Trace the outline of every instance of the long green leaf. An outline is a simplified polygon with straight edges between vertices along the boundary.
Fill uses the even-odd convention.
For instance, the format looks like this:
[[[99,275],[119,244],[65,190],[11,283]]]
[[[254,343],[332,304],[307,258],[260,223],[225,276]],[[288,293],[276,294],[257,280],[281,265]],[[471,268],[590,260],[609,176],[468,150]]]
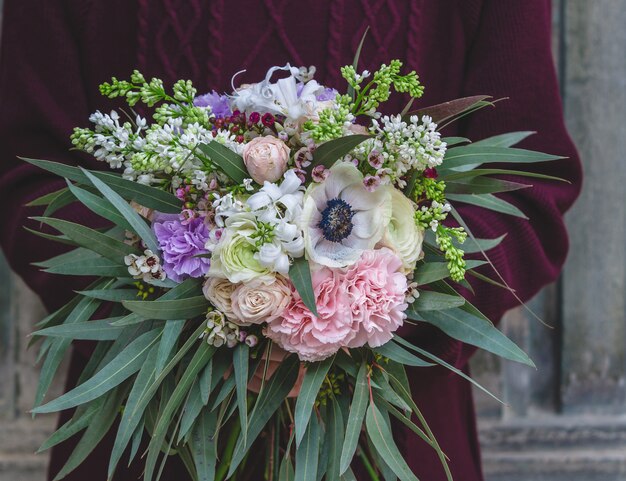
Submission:
[[[28,207],[40,206],[49,205],[55,198],[64,193],[68,191],[67,187],[49,193],[41,196],[25,204]]]
[[[512,132],[494,136],[476,142],[475,141],[473,145],[487,146],[492,147],[510,147],[519,143],[531,135],[535,134],[537,132],[529,131],[519,131],[517,132]]]
[[[420,481],[412,472],[395,444],[390,428],[385,422],[382,414],[378,408],[374,403],[370,403],[366,417],[366,426],[368,435],[372,441],[373,446],[389,467],[398,477],[402,481]]]
[[[240,343],[234,350],[233,357],[233,366],[235,377],[237,402],[239,414],[242,438],[244,445],[247,441],[248,410],[247,405],[247,392],[249,361],[250,354],[248,345],[244,343]]]
[[[217,141],[212,141],[207,144],[199,144],[198,147],[210,160],[213,164],[219,168],[229,177],[238,184],[242,184],[245,179],[250,177],[242,157]]]
[[[129,289],[97,289],[99,290],[94,290],[76,291],[80,294],[87,297],[113,302],[120,302],[126,300],[132,300],[137,298],[138,294],[137,290]]]
[[[462,179],[466,179],[476,177],[495,175],[507,175],[542,179],[568,183],[570,182],[562,178],[531,171],[516,170],[508,169],[472,169],[474,170],[460,172],[454,171],[447,172],[440,176],[440,180],[450,181]]]
[[[101,410],[97,412],[96,416],[87,428],[80,441],[59,473],[55,476],[54,481],[58,481],[64,478],[81,464],[96,447],[104,437],[112,425],[120,408],[122,400],[128,390],[124,387],[118,387],[115,391],[110,393]]]
[[[340,460],[340,473],[343,475],[349,468],[357,448],[358,441],[367,407],[368,395],[367,364],[363,360],[356,379],[353,398],[350,409]]]
[[[322,361],[310,364],[307,369],[296,403],[294,419],[295,419],[296,446],[299,446],[304,437],[305,431],[312,413],[315,401],[317,397],[321,386],[326,376],[334,361],[334,356]]]
[[[333,397],[328,410],[328,421],[326,429],[327,442],[330,455],[328,461],[326,476],[326,481],[340,481],[340,454],[343,446],[345,429],[342,411],[337,400]]]
[[[429,359],[463,378],[488,395],[500,403],[504,404],[504,402],[469,376],[459,369],[455,367],[433,354],[410,343],[399,336],[395,336],[394,341],[416,352],[424,357]]]
[[[66,235],[72,240],[84,247],[88,248],[113,261],[122,262],[124,257],[129,254],[138,253],[136,249],[114,238],[96,231],[88,227],[82,225],[59,219],[40,217],[33,218],[49,225],[55,229]]]
[[[313,289],[309,262],[303,257],[294,259],[289,271],[289,277],[299,294],[307,308],[316,316],[318,316],[315,295]]]
[[[514,343],[509,339],[491,323],[460,309],[448,309],[439,311],[433,311],[426,313],[420,313],[423,320],[436,326],[450,336],[463,342],[479,347],[502,357],[534,367],[532,360]]]
[[[189,396],[183,407],[183,413],[177,438],[177,442],[179,445],[181,441],[187,434],[190,431],[199,415],[203,411],[209,411],[203,409],[204,407],[201,396],[199,382],[195,382],[190,391]]]
[[[470,195],[460,194],[450,194],[446,197],[451,200],[481,207],[490,210],[506,214],[525,219],[528,219],[522,211],[512,204],[491,194]]]
[[[533,187],[528,184],[524,184],[487,177],[470,177],[472,178],[461,180],[446,180],[446,195],[451,194],[491,194],[518,190]]]
[[[185,325],[186,320],[174,320],[172,321],[167,321],[164,327],[160,342],[159,341],[158,353],[156,361],[156,376],[160,373],[167,362],[182,332]]]
[[[132,231],[136,233],[144,242],[148,248],[154,253],[158,253],[158,243],[155,235],[146,223],[132,207],[118,194],[109,186],[85,169],[81,169],[97,190],[98,189],[113,206],[123,217],[130,226]]]
[[[166,404],[158,420],[147,451],[146,465],[144,479],[147,481],[152,481],[159,452],[164,441],[174,414],[186,397],[199,372],[206,366],[206,364],[215,352],[215,348],[205,343],[201,344],[178,382],[171,396],[166,400]]]
[[[443,171],[452,169],[461,170],[467,170],[486,163],[516,163],[514,164],[543,162],[561,159],[562,157],[528,150],[504,147],[492,147],[474,144],[464,146],[455,147],[447,151],[442,164],[439,170]]]
[[[392,342],[389,342],[372,350],[386,357],[403,365],[418,367],[426,367],[433,366],[433,364],[423,360],[412,354],[396,344]]]
[[[71,339],[58,338],[54,340],[51,344],[47,352],[45,360],[41,370],[35,398],[34,404],[37,408],[42,403],[55,375],[64,356],[71,343]],[[75,307],[71,311],[64,320],[63,324],[70,325],[86,321],[91,317],[101,304],[98,300],[83,298],[77,302]],[[110,285],[110,281],[98,281],[91,285],[94,287],[104,287]],[[61,308],[59,311],[64,316],[65,310]],[[74,304],[73,300],[70,304]]]
[[[180,213],[181,209],[181,202],[172,194],[158,188],[148,186],[132,181],[124,179],[118,174],[106,172],[99,172],[91,171],[91,173],[100,179],[124,198],[128,200],[133,200],[143,206],[165,213]],[[20,159],[65,178],[86,185],[91,185],[90,181],[79,168],[64,164],[45,160],[25,158],[20,157]]]
[[[130,225],[122,215],[113,207],[109,201],[99,196],[77,186],[68,181],[68,187],[72,194],[84,205],[90,210],[99,216],[111,221],[115,225],[128,230],[132,230]]]
[[[249,450],[252,444],[275,412],[282,403],[293,386],[297,378],[300,364],[297,356],[291,355],[284,359],[275,373],[274,373],[260,393],[254,408],[250,416],[248,427],[247,442],[243,444],[243,439],[241,435],[238,439],[229,468],[228,477],[233,474]]]
[[[205,314],[210,305],[207,299],[203,296],[196,296],[183,299],[145,301],[122,301],[124,307],[137,314],[148,319],[162,320],[177,319],[190,319]]]
[[[332,167],[335,162],[346,155],[357,146],[366,140],[370,139],[372,137],[368,135],[357,134],[335,139],[325,142],[318,147],[315,150],[309,171],[318,165],[322,165],[328,168]]]
[[[369,25],[365,30],[363,35],[356,50],[352,65],[355,71],[358,72],[358,65],[361,53],[365,39],[369,30]],[[354,88],[349,84],[347,89],[347,93],[354,101],[355,97],[355,93]]]
[[[87,276],[112,277],[130,277],[127,267],[118,262],[101,257],[86,259],[53,266],[44,270],[45,272],[53,274]]]
[[[414,280],[418,285],[425,285],[449,277],[449,270],[446,262],[430,262],[428,263],[418,264],[417,268],[415,269]],[[485,261],[471,260],[466,260],[466,269],[472,269],[485,264]]]
[[[68,191],[62,192],[50,202],[44,211],[44,216],[50,216],[62,208],[77,200],[73,193]]]
[[[58,338],[64,338],[76,340],[99,340],[97,341],[116,340],[124,328],[111,325],[111,320],[116,318],[110,319],[100,320],[76,323],[71,325],[63,324],[36,331],[31,335],[44,336]]]
[[[71,420],[70,420],[64,424],[48,438],[47,438],[37,451],[37,453],[43,452],[73,436],[87,427],[96,414],[100,411],[105,400],[103,396],[102,398],[96,400],[85,409],[78,416],[76,412]]]
[[[147,356],[148,351],[158,338],[160,334],[156,329],[142,335],[130,344],[115,358],[101,370],[84,383],[80,385],[56,399],[44,405],[33,409],[33,413],[43,413],[56,412],[74,407],[96,398],[118,385],[140,369]]]
[[[309,422],[305,435],[296,450],[295,481],[316,481],[319,457],[320,427],[316,416],[312,416]]]
[[[33,263],[36,267],[47,268],[62,265],[70,262],[74,262],[82,260],[97,258],[99,255],[88,249],[79,247],[72,250],[43,261]]]
[[[438,311],[444,309],[449,309],[461,306],[465,304],[465,299],[459,295],[452,295],[429,291],[421,291],[419,297],[408,308],[407,313],[421,311]]]
[[[194,462],[198,476],[198,481],[214,481],[217,459],[217,449],[216,440],[214,436],[217,423],[217,414],[204,410],[200,415],[193,429],[191,439],[191,446]]]

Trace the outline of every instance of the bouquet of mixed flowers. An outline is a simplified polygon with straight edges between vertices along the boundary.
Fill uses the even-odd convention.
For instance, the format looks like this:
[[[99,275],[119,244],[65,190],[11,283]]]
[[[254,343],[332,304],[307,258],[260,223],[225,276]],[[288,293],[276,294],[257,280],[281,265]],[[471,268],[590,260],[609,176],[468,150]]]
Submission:
[[[272,67],[259,83],[238,86],[230,95],[199,94],[189,81],[177,81],[170,94],[159,79],[147,80],[136,70],[128,81],[115,79],[100,86],[105,97],[125,99],[130,109],[91,115],[92,129],[76,128],[71,143],[121,173],[93,171],[43,160],[23,159],[67,179],[67,187],[31,203],[48,206],[40,221],[61,234],[37,233],[45,238],[74,246],[74,250],[37,264],[50,273],[98,278],[70,302],[41,321],[33,340],[41,340],[42,370],[34,414],[76,408],[72,418],[44,443],[44,450],[82,432],[81,440],[56,479],[61,479],[82,461],[120,417],[107,476],[141,452],[145,455],[145,481],[157,480],[169,455],[179,455],[194,481],[225,480],[265,461],[264,472],[267,480],[355,480],[350,464],[357,455],[372,479],[417,480],[395,445],[391,427],[392,417],[413,431],[436,451],[450,480],[447,459],[411,396],[406,366],[426,369],[437,364],[467,377],[452,366],[397,334],[403,324],[430,323],[454,338],[531,366],[530,359],[457,291],[468,273],[496,283],[473,269],[490,260],[464,260],[464,253],[483,253],[503,239],[475,239],[450,200],[523,217],[517,208],[492,194],[527,187],[494,174],[537,175],[529,172],[481,167],[486,163],[549,161],[557,157],[510,147],[530,133],[511,133],[473,143],[464,138],[441,138],[440,130],[454,120],[492,103],[486,96],[466,98],[410,112],[410,103],[399,115],[381,115],[378,108],[395,91],[418,99],[424,91],[414,71],[404,75],[397,59],[373,73],[357,73],[356,63],[340,70],[349,87],[343,94],[314,81],[314,68]],[[93,340],[96,346],[76,388],[44,404],[44,397],[72,340]],[[101,230],[50,216],[60,208],[76,201],[110,222]],[[131,109],[139,102],[153,110],[151,122]],[[91,319],[106,306],[111,317]]]

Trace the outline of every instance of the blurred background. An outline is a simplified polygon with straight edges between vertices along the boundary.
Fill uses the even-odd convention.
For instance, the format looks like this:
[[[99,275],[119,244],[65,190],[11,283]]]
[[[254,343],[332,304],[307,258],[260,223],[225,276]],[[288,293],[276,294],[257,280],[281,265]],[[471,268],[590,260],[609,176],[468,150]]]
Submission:
[[[509,312],[502,324],[504,331],[531,354],[539,369],[535,370],[501,361],[480,352],[471,363],[476,379],[507,402],[504,407],[478,391],[476,397],[486,481],[626,481],[626,242],[626,157],[626,0],[553,0],[553,46],[568,127],[579,149],[585,168],[585,183],[582,196],[567,217],[571,240],[571,253],[560,282],[545,289],[528,306],[553,328],[546,328],[522,308]],[[27,337],[34,323],[45,315],[38,298],[10,271],[0,253],[0,453],[0,481],[44,481],[47,456],[33,454],[55,425],[55,417],[39,416],[34,423],[28,414],[37,382],[34,351],[26,351]],[[61,392],[63,382],[59,379],[54,392]]]

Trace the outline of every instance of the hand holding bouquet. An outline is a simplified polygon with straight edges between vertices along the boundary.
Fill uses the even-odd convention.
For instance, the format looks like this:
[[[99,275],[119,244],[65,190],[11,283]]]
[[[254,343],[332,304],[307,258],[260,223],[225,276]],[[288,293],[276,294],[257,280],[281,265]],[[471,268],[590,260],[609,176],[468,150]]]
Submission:
[[[145,449],[145,481],[158,479],[168,455],[179,454],[194,481],[231,479],[263,461],[266,480],[354,480],[351,463],[356,455],[373,479],[416,480],[393,440],[392,418],[413,431],[435,450],[450,480],[447,460],[410,394],[406,366],[426,369],[437,364],[466,376],[433,354],[397,335],[400,326],[428,322],[454,338],[529,365],[532,361],[456,291],[459,286],[470,288],[464,276],[489,260],[483,253],[500,241],[475,238],[452,203],[459,202],[523,217],[517,208],[492,194],[527,187],[519,183],[493,178],[493,174],[538,175],[518,170],[483,168],[484,163],[551,161],[555,156],[510,148],[529,134],[521,131],[473,143],[463,138],[441,138],[441,129],[451,122],[491,103],[487,97],[465,98],[413,112],[384,116],[378,110],[394,91],[419,99],[424,91],[414,71],[404,75],[396,59],[373,73],[356,71],[357,62],[341,70],[348,87],[344,94],[314,81],[314,68],[272,67],[260,82],[237,87],[230,95],[199,94],[189,81],[178,81],[169,93],[158,78],[148,81],[136,70],[128,81],[115,79],[100,86],[104,96],[124,98],[130,109],[91,115],[92,129],[75,129],[72,144],[122,173],[92,171],[42,160],[24,159],[67,179],[67,187],[32,203],[47,206],[41,221],[61,233],[41,236],[73,246],[73,250],[38,264],[50,273],[98,278],[72,301],[43,320],[33,338],[41,341],[42,372],[34,414],[76,408],[75,415],[43,444],[46,449],[82,432],[80,441],[57,480],[80,464],[120,416],[108,477],[120,468],[124,452],[132,459]],[[98,342],[77,387],[58,398],[44,403],[45,394],[71,341],[80,339]],[[61,207],[76,200],[111,223],[107,229],[96,229],[51,217]],[[153,110],[151,122],[132,110],[138,103]],[[92,321],[93,313],[107,303],[111,317]],[[465,260],[464,253],[482,253],[485,260]]]

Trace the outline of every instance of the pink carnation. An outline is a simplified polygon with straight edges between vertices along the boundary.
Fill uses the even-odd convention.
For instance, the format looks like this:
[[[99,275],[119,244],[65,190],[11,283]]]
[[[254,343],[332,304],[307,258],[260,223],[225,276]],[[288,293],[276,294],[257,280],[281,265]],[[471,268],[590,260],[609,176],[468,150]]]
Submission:
[[[405,295],[407,288],[407,279],[401,271],[402,262],[390,249],[366,250],[357,262],[348,269],[331,269],[321,266],[311,274],[319,317],[314,316],[304,304],[295,289],[291,302],[283,312],[282,317],[269,323],[265,334],[287,351],[297,353],[300,359],[307,361],[320,361],[330,356],[343,347],[360,347],[367,344],[373,347],[379,346],[389,341],[395,332],[403,323],[407,306]]]
[[[364,251],[360,259],[352,266],[347,269],[344,275],[343,284],[350,298],[351,314],[356,332],[355,337],[350,340],[348,347],[353,348],[360,347],[367,344],[372,347],[378,347],[388,342],[393,337],[393,333],[402,325],[406,316],[404,312],[408,306],[404,299],[408,286],[406,277],[402,272],[402,260],[388,248]]]
[[[319,317],[314,316],[310,310],[306,307],[295,289],[290,303],[283,312],[282,317],[269,323],[265,334],[287,351],[297,353],[301,360],[308,361],[320,361],[330,356],[346,345],[355,335],[350,314],[350,304],[342,286],[342,273],[338,270],[334,271],[324,266],[312,273],[312,280],[317,301],[316,305]]]

